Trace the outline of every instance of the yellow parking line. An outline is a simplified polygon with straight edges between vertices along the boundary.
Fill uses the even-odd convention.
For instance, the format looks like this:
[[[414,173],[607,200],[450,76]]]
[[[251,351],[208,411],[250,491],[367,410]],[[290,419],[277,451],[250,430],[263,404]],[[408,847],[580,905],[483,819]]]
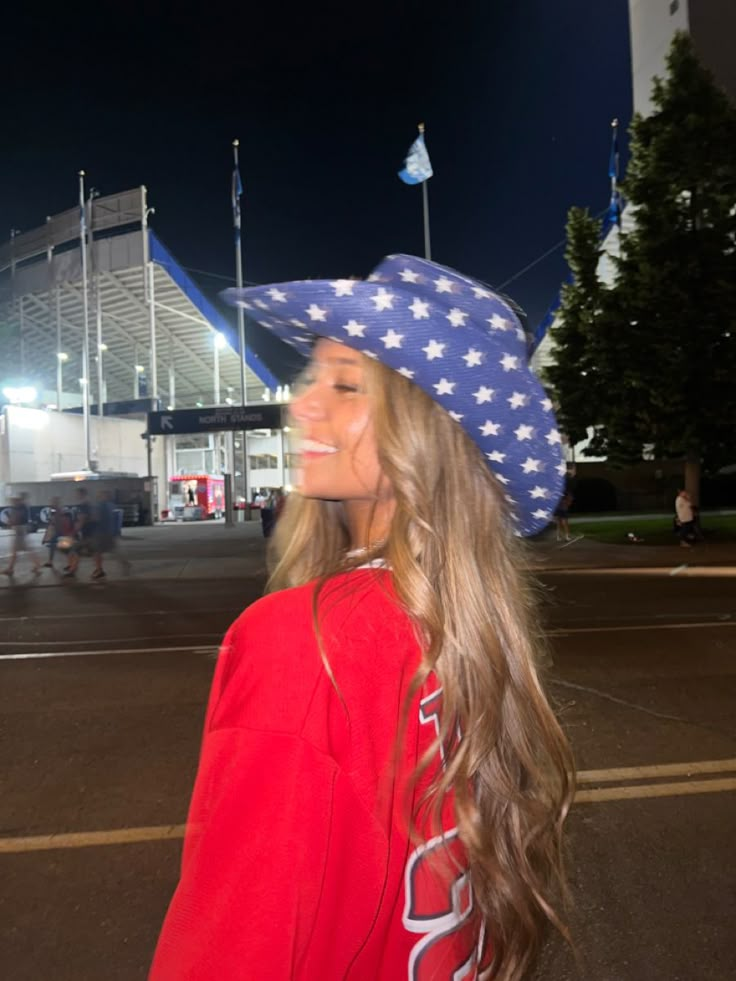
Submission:
[[[173,825],[126,828],[103,831],[53,834],[33,836],[0,838],[0,854],[16,853],[48,850],[135,843],[162,840],[176,840],[184,837],[186,825]]]
[[[577,772],[577,784],[595,783],[632,780],[673,776],[690,776],[695,774],[716,773],[727,773],[736,770],[736,758],[731,759],[696,761],[668,764],[584,770]]]
[[[718,780],[688,781],[642,785],[617,786],[578,791],[575,797],[576,804],[619,800],[653,798],[671,796],[680,796],[731,791],[736,791],[736,778],[727,778]]]
[[[156,841],[179,840],[185,836],[186,824],[159,826],[147,826],[99,831],[77,832],[0,838],[0,854],[13,854],[53,850],[129,844]],[[736,791],[736,776],[718,779],[677,781],[602,787],[578,790],[575,796],[576,804]],[[578,775],[578,783],[586,784],[618,780],[631,780],[664,776],[689,775],[693,773],[722,773],[736,770],[736,759],[721,760],[581,771]]]

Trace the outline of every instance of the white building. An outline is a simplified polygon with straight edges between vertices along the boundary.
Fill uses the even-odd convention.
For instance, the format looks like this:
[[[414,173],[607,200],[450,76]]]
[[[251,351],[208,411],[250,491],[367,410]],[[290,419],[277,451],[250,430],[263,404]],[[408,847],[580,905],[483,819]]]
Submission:
[[[80,207],[49,217],[37,228],[11,234],[10,242],[0,247],[0,404],[8,403],[0,418],[0,505],[5,485],[49,480],[50,473],[78,471],[116,472],[156,478],[159,512],[167,507],[168,478],[181,473],[233,474],[236,500],[252,488],[285,486],[291,482],[288,454],[281,433],[257,431],[252,433],[156,437],[149,446],[144,439],[148,411],[240,405],[244,382],[249,401],[289,399],[276,377],[249,347],[242,359],[236,329],[203,294],[149,226],[149,209],[145,186],[117,194],[87,199],[85,249],[81,249]]]

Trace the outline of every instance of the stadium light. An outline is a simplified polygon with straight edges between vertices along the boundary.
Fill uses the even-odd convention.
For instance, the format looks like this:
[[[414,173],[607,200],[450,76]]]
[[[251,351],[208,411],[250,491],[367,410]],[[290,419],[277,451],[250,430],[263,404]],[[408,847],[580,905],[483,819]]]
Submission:
[[[66,352],[57,352],[57,357],[60,362],[65,362],[69,360],[69,354]]]
[[[222,350],[227,344],[227,340],[222,332],[217,332],[215,335],[214,342],[215,346],[218,350]]]
[[[37,394],[36,388],[32,386],[27,386],[13,387],[9,386],[3,388],[3,396],[12,404],[18,405],[35,401]]]

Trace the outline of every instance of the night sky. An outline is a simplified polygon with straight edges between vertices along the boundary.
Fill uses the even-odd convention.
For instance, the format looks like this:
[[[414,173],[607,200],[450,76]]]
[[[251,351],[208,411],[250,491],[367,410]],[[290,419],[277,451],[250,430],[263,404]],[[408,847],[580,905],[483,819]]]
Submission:
[[[401,251],[423,254],[421,188],[404,186],[395,175],[422,120],[435,175],[429,182],[433,258],[499,287],[561,239],[568,208],[575,203],[599,212],[607,207],[610,120],[619,116],[625,150],[631,95],[627,0],[457,0],[453,3],[394,2],[204,5],[187,14],[182,5],[157,2],[102,3],[93,5],[18,6],[4,17],[4,123],[0,146],[0,227],[29,229],[76,203],[78,169],[85,168],[90,184],[105,195],[144,183],[156,212],[151,222],[166,245],[209,294],[230,284],[234,268],[230,191],[232,138],[241,139],[245,280],[257,282],[367,274],[385,253]],[[531,328],[541,320],[566,271],[561,249],[505,288],[528,311]]]

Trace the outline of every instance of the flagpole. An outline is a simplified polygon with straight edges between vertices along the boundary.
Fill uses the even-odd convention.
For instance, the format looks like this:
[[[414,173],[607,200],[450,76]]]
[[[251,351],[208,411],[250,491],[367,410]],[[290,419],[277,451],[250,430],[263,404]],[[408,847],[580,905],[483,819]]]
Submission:
[[[85,451],[85,470],[91,470],[90,405],[89,399],[90,383],[89,328],[88,286],[87,263],[87,244],[84,183],[85,171],[81,169],[78,174],[79,179],[80,221],[80,236],[83,300],[83,350],[82,354],[83,374],[83,424]]]
[[[431,261],[431,248],[428,195],[428,179],[425,179],[422,183],[423,217],[424,239],[424,244],[425,258]],[[418,126],[419,133],[423,136],[425,129],[425,125],[421,122]]]
[[[620,231],[621,225],[621,215],[620,202],[618,198],[619,161],[618,140],[618,127],[619,123],[618,118],[614,118],[611,123],[612,131],[611,156],[609,164],[609,176],[611,180],[611,201],[610,205],[611,217]]]
[[[424,239],[425,257],[427,260],[431,260],[430,230],[429,221],[429,214],[428,195],[427,180],[422,182],[423,204]]]
[[[234,218],[236,270],[236,284],[238,289],[242,289],[243,285],[242,251],[241,234],[241,215],[238,188],[234,184],[232,190]],[[246,354],[244,318],[244,311],[241,305],[237,305],[239,353],[240,357],[240,370],[241,401],[244,406],[247,401],[245,358]],[[233,179],[234,183],[239,173],[239,140],[235,139],[232,144],[233,148],[234,168]]]
[[[232,144],[234,165],[232,191],[232,199],[235,239],[236,285],[239,290],[243,288],[243,265],[242,256],[240,195],[242,191],[239,170],[239,140],[235,139]],[[245,337],[244,310],[242,306],[238,304],[237,309],[241,399],[241,403],[244,407],[247,403],[246,342]],[[247,432],[243,430],[241,436],[241,443],[243,454],[243,482],[246,513],[249,518],[248,477],[248,461]]]

